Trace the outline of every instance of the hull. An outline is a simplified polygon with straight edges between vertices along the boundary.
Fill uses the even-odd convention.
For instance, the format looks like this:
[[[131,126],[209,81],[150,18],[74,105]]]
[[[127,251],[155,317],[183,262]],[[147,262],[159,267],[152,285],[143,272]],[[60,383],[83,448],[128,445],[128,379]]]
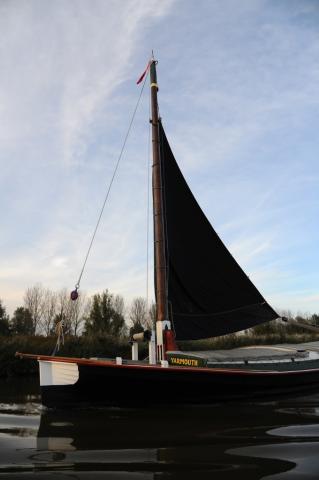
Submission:
[[[266,371],[213,368],[163,367],[143,364],[127,365],[118,365],[113,362],[103,362],[78,359],[73,359],[69,363],[77,367],[78,374],[73,384],[51,384],[41,385],[42,402],[46,407],[61,408],[76,406],[133,406],[187,404],[208,404],[223,400],[254,399],[261,399],[308,392],[319,390],[319,368],[311,368],[294,371]],[[43,362],[55,365],[61,362],[52,360]]]

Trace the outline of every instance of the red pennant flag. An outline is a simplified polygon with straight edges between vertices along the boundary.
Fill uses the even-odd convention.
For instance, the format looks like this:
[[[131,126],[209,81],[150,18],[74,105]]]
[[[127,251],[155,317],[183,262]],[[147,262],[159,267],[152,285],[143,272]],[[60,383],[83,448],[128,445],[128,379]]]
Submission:
[[[137,85],[141,83],[142,82],[150,67],[151,63],[151,61],[149,61],[147,66],[145,70],[137,81],[136,83]]]

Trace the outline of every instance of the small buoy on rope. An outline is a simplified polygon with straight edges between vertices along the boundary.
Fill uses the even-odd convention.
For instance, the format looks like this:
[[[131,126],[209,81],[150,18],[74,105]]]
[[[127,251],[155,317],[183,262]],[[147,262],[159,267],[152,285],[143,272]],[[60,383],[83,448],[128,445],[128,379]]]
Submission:
[[[78,292],[78,286],[76,286],[75,290],[72,291],[70,295],[70,297],[72,301],[76,301],[77,300],[79,295]]]

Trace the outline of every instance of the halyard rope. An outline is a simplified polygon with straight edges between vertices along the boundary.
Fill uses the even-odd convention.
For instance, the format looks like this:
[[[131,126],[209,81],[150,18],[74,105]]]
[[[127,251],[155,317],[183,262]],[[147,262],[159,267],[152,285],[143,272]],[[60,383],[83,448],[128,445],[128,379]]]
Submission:
[[[144,89],[146,81],[148,75],[146,75],[135,107],[123,142],[121,150],[114,169],[113,174],[106,193],[95,228],[88,248],[82,268],[77,282],[75,286],[76,291],[79,289],[81,281],[90,252],[98,229],[109,195],[110,191],[118,169],[127,141],[129,135],[132,127],[133,123]]]

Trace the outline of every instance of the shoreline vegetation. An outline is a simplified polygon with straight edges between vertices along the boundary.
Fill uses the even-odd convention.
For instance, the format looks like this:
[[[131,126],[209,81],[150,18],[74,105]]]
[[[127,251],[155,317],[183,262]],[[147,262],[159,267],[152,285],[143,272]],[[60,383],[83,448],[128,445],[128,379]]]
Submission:
[[[37,361],[15,358],[16,351],[51,356],[57,343],[57,325],[63,325],[64,341],[55,355],[60,356],[87,357],[100,357],[113,358],[120,356],[127,359],[131,357],[131,348],[130,341],[132,334],[151,328],[155,321],[155,304],[149,306],[145,298],[137,297],[127,306],[122,296],[112,294],[107,290],[88,298],[83,292],[76,302],[71,302],[69,292],[65,289],[55,292],[39,285],[27,289],[24,299],[24,305],[16,309],[11,319],[0,299],[0,377],[37,374],[38,370]],[[285,323],[280,320],[273,321],[256,326],[246,331],[203,340],[177,342],[180,349],[186,351],[213,350],[223,350],[254,345],[270,345],[286,343],[295,344],[319,340],[319,333],[308,332],[299,326]],[[294,317],[290,311],[280,311],[279,314],[302,323],[319,326],[319,315],[300,314]],[[148,357],[148,344],[140,344],[139,355],[141,359]]]
[[[19,352],[43,355],[52,355],[57,342],[57,336],[51,336],[47,337],[41,336],[37,336],[15,335],[17,336],[7,337],[0,336],[0,378],[5,377],[25,375],[33,375],[38,373],[38,366],[36,360],[22,359],[15,357],[15,352]],[[77,337],[68,335],[55,356],[84,357],[109,357],[114,358],[119,355],[125,358],[129,358],[131,351],[131,347],[127,339],[119,339],[109,335],[101,335],[97,336],[85,336]]]
[[[16,352],[30,353],[42,355],[51,355],[55,347],[57,340],[56,336],[45,337],[41,336],[18,336],[6,337],[0,336],[0,378],[25,375],[34,375],[38,373],[37,360],[21,359],[14,356]],[[276,331],[272,333],[258,334],[251,332],[244,334],[231,334],[216,338],[193,341],[178,341],[179,348],[184,351],[217,350],[228,350],[245,346],[260,345],[270,345],[286,343],[292,344],[305,343],[313,341],[319,341],[319,334],[313,333],[292,333]],[[56,356],[85,357],[97,357],[114,358],[118,356],[128,360],[131,356],[131,346],[128,338],[120,339],[110,335],[66,337]],[[148,355],[148,347],[146,343],[142,343],[139,347],[139,353],[141,360]]]

